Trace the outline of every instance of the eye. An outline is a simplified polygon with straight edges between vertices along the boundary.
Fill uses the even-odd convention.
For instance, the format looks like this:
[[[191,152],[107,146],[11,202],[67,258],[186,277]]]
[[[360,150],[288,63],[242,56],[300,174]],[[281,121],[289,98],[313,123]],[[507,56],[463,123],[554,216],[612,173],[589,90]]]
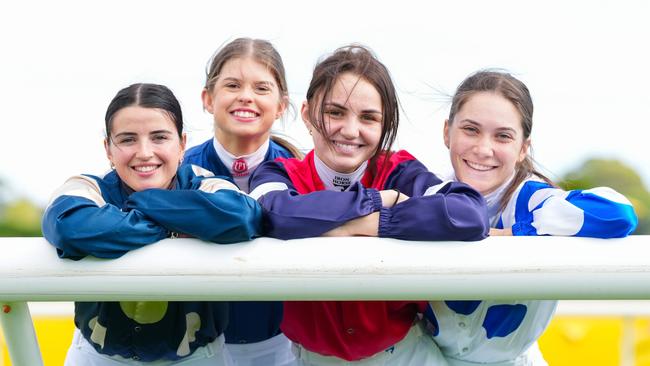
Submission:
[[[116,138],[115,142],[117,145],[124,146],[128,146],[133,144],[136,142],[136,138],[134,137],[121,137],[117,139]]]
[[[509,142],[513,140],[514,140],[514,138],[511,134],[505,133],[498,133],[497,136],[496,135],[498,141],[505,142]]]
[[[332,118],[340,118],[344,116],[344,112],[341,110],[337,108],[331,108],[325,110],[324,114]]]
[[[479,129],[477,127],[469,125],[467,125],[460,128],[466,133],[470,135],[476,135],[479,133]]]
[[[170,138],[168,135],[164,134],[155,134],[150,138],[156,143],[162,143],[170,139]]]
[[[237,89],[239,88],[239,84],[235,82],[226,82],[224,85],[225,88],[230,89]]]
[[[270,92],[272,90],[270,86],[266,84],[260,84],[256,86],[256,92],[262,94]]]
[[[364,121],[371,122],[381,122],[381,115],[374,113],[363,113],[365,114],[361,114],[360,119]]]

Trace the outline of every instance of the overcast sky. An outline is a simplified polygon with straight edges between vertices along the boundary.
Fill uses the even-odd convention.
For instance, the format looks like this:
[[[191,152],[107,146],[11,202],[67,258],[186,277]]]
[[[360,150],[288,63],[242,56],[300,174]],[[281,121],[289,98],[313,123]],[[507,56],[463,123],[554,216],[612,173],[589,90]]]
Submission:
[[[465,76],[481,68],[496,67],[509,70],[529,86],[535,105],[533,140],[535,157],[555,178],[580,165],[588,157],[617,158],[639,171],[647,186],[650,181],[650,150],[647,137],[650,101],[650,58],[647,45],[650,38],[650,2],[629,0],[605,2],[541,1],[338,1],[163,1],[159,0],[67,1],[9,1],[0,6],[0,101],[1,109],[0,178],[12,188],[12,196],[25,196],[44,206],[51,192],[70,175],[81,173],[101,173],[109,169],[103,148],[103,116],[110,100],[120,88],[135,82],[154,82],[168,85],[182,102],[190,147],[212,136],[212,116],[202,111],[200,97],[207,61],[220,44],[241,36],[272,40],[284,59],[292,102],[298,107],[303,100],[315,61],[322,55],[348,43],[357,42],[371,47],[392,73],[404,110],[397,147],[409,150],[437,173],[449,172],[448,154],[442,140],[442,125],[449,108],[448,97]],[[304,149],[312,146],[301,122],[290,117],[276,128],[295,137]]]

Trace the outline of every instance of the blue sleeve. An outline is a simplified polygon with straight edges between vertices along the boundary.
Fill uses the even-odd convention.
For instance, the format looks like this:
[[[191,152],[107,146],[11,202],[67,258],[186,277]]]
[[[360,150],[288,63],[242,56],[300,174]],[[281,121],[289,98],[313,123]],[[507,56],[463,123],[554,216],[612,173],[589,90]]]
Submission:
[[[319,236],[354,219],[367,215],[379,210],[382,205],[381,198],[378,191],[374,189],[367,189],[358,183],[345,192],[318,191],[300,195],[281,164],[276,162],[268,162],[259,166],[250,178],[251,190],[251,195],[255,197],[259,195],[258,200],[264,209],[267,235],[271,237],[283,239],[292,239]]]
[[[114,205],[106,204],[100,207],[93,201],[85,197],[63,195],[55,199],[45,211],[42,222],[42,229],[44,237],[57,248],[58,255],[62,258],[80,259],[88,255],[103,258],[117,258],[130,251],[155,242],[167,237],[168,233],[164,228],[152,221],[136,210],[124,212]]]
[[[237,191],[229,189],[221,189],[213,193],[186,189],[176,190],[149,189],[131,194],[127,202],[127,208],[141,212],[170,231],[186,234],[207,241],[219,243],[231,243],[249,240],[260,235],[261,229],[262,210],[258,203],[253,199]]]
[[[379,236],[410,240],[430,240],[471,241],[480,240],[486,237],[489,231],[489,224],[486,204],[482,196],[476,191],[467,185],[459,182],[443,182],[439,179],[417,160],[411,160],[400,164],[391,174],[385,186],[386,189],[398,189],[408,195],[409,199],[391,208],[382,208],[380,213]]]
[[[638,219],[630,202],[622,195],[610,188],[602,187],[586,190],[565,191],[555,188],[544,182],[528,181],[522,187],[517,195],[514,215],[515,221],[512,227],[513,235],[553,235],[610,238],[625,237],[635,230],[638,223]]]

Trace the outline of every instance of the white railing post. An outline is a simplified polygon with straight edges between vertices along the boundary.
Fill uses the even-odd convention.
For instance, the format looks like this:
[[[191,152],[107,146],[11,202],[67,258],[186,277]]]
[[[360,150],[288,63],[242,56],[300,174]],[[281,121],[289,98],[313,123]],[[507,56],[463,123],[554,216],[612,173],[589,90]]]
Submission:
[[[11,362],[17,366],[21,365],[42,366],[43,363],[28,306],[26,302],[4,302],[0,300],[0,321],[7,345]]]

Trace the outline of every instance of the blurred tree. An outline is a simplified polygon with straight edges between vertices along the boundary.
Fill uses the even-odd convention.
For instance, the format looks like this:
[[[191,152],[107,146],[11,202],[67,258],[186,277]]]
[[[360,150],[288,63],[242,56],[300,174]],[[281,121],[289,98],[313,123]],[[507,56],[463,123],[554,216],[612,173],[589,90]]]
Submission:
[[[10,192],[9,188],[4,181],[0,178],[0,237],[42,236],[40,224],[42,213],[42,209],[35,205],[30,201],[24,198],[18,199],[10,199]]]
[[[26,199],[19,199],[4,204],[0,209],[0,237],[6,237],[11,236],[15,237],[28,236],[32,237],[37,236],[42,236],[40,225],[42,214],[42,209],[35,205],[30,201]]]
[[[650,193],[642,181],[640,176],[630,167],[617,160],[597,159],[589,159],[577,169],[566,174],[559,184],[562,188],[567,190],[576,189],[587,189],[602,186],[607,186],[616,190],[627,197],[633,204],[639,219],[639,224],[637,229],[633,234],[650,234]]]

